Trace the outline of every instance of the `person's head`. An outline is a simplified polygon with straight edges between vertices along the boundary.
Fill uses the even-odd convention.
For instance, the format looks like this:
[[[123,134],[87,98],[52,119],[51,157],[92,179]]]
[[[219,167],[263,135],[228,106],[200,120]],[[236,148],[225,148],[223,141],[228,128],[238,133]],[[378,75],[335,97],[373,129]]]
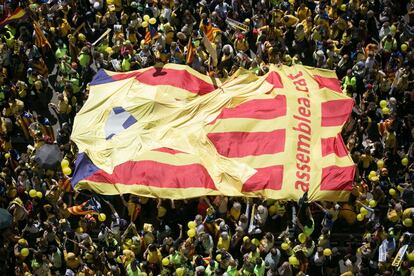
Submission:
[[[222,232],[220,235],[223,240],[228,240],[229,239],[229,235],[228,232]]]
[[[200,225],[202,222],[203,221],[203,217],[202,216],[198,214],[198,215],[195,216],[195,221],[197,225]]]
[[[272,234],[273,233],[267,232],[265,235],[265,239],[269,240],[267,241],[272,241],[274,237]]]
[[[133,259],[131,263],[131,267],[130,265],[132,271],[135,271],[133,272],[137,271],[139,263],[137,259]]]
[[[151,244],[148,246],[148,250],[152,252],[155,252],[157,248],[155,244]]]

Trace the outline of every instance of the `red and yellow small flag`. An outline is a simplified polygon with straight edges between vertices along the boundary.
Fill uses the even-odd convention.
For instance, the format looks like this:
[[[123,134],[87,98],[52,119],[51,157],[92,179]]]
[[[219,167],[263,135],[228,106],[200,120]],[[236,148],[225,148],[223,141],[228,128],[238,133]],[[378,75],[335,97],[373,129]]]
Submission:
[[[0,23],[0,27],[2,27],[6,25],[11,23],[12,22],[22,19],[26,16],[27,13],[26,12],[23,8],[19,7],[15,9],[14,12],[11,13],[6,16]]]

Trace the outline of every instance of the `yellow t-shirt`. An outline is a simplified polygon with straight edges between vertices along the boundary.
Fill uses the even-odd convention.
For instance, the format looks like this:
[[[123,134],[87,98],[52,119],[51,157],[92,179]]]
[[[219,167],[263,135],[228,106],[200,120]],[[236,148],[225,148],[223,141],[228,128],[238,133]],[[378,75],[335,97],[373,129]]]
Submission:
[[[71,27],[67,21],[66,19],[62,19],[62,24],[60,26],[60,32],[62,36],[67,36],[67,35],[69,32],[71,28]]]
[[[160,252],[158,248],[157,250],[152,252],[153,251],[149,251],[147,255],[147,261],[152,264],[160,263],[162,258],[161,252]]]
[[[312,14],[309,8],[308,7],[304,7],[304,8],[299,7],[297,10],[296,14],[299,20],[302,21],[306,19],[306,18],[311,16]]]
[[[226,240],[221,237],[220,237],[217,244],[217,248],[219,249],[223,249],[227,251],[228,251],[230,244],[230,239],[226,239]]]
[[[296,17],[292,15],[287,15],[283,18],[287,18],[287,21],[283,20],[284,24],[288,27],[290,27],[296,25],[299,21],[300,20]]]

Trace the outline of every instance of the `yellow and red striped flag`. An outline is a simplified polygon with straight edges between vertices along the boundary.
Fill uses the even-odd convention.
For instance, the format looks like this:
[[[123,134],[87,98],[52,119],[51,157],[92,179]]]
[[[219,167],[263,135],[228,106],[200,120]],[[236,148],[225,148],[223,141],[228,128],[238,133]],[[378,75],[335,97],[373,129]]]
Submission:
[[[23,8],[19,7],[12,11],[14,12],[8,14],[4,19],[0,21],[0,27],[2,27],[15,21],[20,20],[25,18],[27,13],[26,12]]]
[[[218,28],[213,26],[209,20],[207,19],[205,19],[202,23],[202,29],[204,34],[210,42],[213,42],[216,34],[217,33],[222,31]]]
[[[192,38],[190,37],[187,45],[186,54],[186,63],[187,65],[191,65],[193,63],[195,51],[194,45],[192,41]]]
[[[68,208],[68,211],[73,215],[89,215],[98,214],[101,206],[100,203],[93,198],[92,198],[88,200],[79,205],[73,206]]]
[[[152,67],[125,73],[118,73],[100,70],[91,82],[89,98],[75,118],[71,139],[77,144],[80,153],[77,158],[75,171],[71,181],[75,189],[89,189],[102,194],[118,194],[129,193],[151,197],[180,199],[211,195],[243,196],[298,200],[306,190],[310,200],[342,201],[347,199],[352,188],[355,166],[348,153],[340,133],[352,110],[353,100],[342,93],[339,82],[334,72],[302,66],[271,66],[267,75],[259,76],[246,70],[240,70],[226,80],[206,76],[185,65],[167,64],[162,67]]]
[[[35,33],[35,45],[40,48],[46,47],[51,48],[51,46],[49,42],[45,36],[38,22],[34,21],[33,24],[34,29]]]

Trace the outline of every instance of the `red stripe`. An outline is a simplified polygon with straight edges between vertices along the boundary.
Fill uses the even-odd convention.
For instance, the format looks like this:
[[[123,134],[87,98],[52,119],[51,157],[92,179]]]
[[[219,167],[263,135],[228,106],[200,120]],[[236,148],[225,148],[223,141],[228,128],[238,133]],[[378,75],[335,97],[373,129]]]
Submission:
[[[112,174],[108,174],[102,170],[100,170],[85,179],[91,181],[109,184],[114,184],[119,183],[127,185],[144,185],[149,187],[183,189],[184,188],[202,188],[214,190],[217,190],[212,179],[205,168],[200,164],[194,164],[178,166],[148,160],[146,161],[129,161],[115,167]]]
[[[347,120],[351,113],[352,109],[354,103],[352,99],[345,99],[343,100],[334,100],[322,103],[321,106],[322,111],[322,115],[321,126],[340,126],[344,124]]]
[[[224,108],[218,117],[212,122],[209,124],[214,124],[217,119],[242,118],[263,119],[273,119],[279,117],[285,116],[287,111],[286,104],[286,95],[278,95],[273,99],[261,99],[251,100],[241,104],[233,108]]]
[[[274,154],[276,153],[283,152],[285,147],[285,129],[279,129],[271,132],[233,132],[213,133],[209,133],[208,137],[217,149],[218,153],[224,156],[232,158],[235,157],[242,157],[252,155]]]
[[[337,137],[321,138],[322,153],[322,157],[326,156],[330,154],[334,154],[339,157],[343,157],[348,155],[348,152],[346,147],[340,134],[339,133]]]
[[[134,77],[142,83],[149,85],[168,85],[186,90],[199,95],[203,95],[213,91],[218,87],[205,81],[199,78],[185,70],[181,70],[166,68],[159,68],[153,67],[153,68],[140,72],[135,72],[122,74],[117,74],[111,77],[116,81],[130,78]]]
[[[170,148],[164,147],[155,149],[151,150],[154,151],[162,152],[171,154],[186,153],[178,150],[175,150]]]
[[[263,168],[258,168],[256,174],[249,178],[244,184],[242,188],[242,192],[251,192],[258,191],[266,189],[275,190],[280,190],[282,186],[283,180],[283,175],[284,165],[276,165],[272,166]]]
[[[330,166],[322,169],[322,174],[320,190],[328,190],[339,191],[343,190],[350,191],[352,190],[352,185],[355,173],[355,166],[342,167],[334,166]]]
[[[273,71],[271,72],[270,72],[266,79],[266,81],[272,84],[274,88],[282,88],[284,87],[282,81],[281,77],[280,76],[277,72]]]
[[[316,75],[315,74],[314,79],[319,85],[319,89],[327,88],[336,92],[341,93],[342,93],[342,91],[340,83],[338,79],[336,78],[323,77],[323,76]]]

